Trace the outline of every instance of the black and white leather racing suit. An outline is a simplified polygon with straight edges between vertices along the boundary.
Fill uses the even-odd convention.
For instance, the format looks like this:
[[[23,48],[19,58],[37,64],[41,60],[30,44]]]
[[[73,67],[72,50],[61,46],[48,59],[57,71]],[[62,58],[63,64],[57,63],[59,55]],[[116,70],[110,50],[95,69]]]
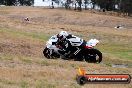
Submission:
[[[56,43],[62,47],[62,51],[59,52],[64,55],[66,56],[64,57],[70,57],[71,58],[75,55],[79,53],[81,50],[82,48],[83,50],[84,45],[85,47],[86,41],[80,38],[70,34],[62,41],[57,40],[59,41]],[[79,39],[78,40],[78,41],[75,40]]]

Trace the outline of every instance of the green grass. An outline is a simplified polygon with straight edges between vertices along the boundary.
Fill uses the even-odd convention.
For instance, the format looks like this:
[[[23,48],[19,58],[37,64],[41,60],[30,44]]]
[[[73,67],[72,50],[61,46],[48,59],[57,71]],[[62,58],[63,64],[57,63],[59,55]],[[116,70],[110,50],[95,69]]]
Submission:
[[[5,54],[0,54],[0,60],[2,61],[6,60],[7,61],[12,61],[16,59],[17,59],[25,63],[32,63],[32,61],[31,57],[20,56],[18,55]]]
[[[17,83],[15,81],[11,80],[4,79],[0,79],[0,83],[8,85],[16,85]]]
[[[0,54],[0,60],[7,60],[11,61],[15,58],[14,57],[13,55],[5,54]]]
[[[30,32],[21,31],[9,29],[6,29],[0,28],[0,33],[5,33],[11,35],[15,37],[25,37],[29,38],[38,39],[41,41],[47,41],[49,38],[51,36],[44,33]]]
[[[115,55],[119,57],[119,58],[132,60],[132,51],[119,51],[121,52],[116,52]]]
[[[115,56],[116,57],[123,59],[130,60],[132,60],[132,46],[130,46],[132,45],[128,46],[124,44],[119,44],[113,43],[107,44],[107,43],[103,45],[99,45],[98,49],[99,48],[102,52],[108,53]]]
[[[112,64],[107,62],[107,63],[104,64],[107,65],[109,68],[110,66],[111,68]]]
[[[28,84],[29,83],[25,81],[21,81],[20,86],[20,88],[30,88]]]
[[[51,64],[46,60],[42,61],[36,62],[42,66],[50,66]]]
[[[36,83],[36,87],[34,88],[56,88],[56,85],[47,81],[48,80],[37,80]]]
[[[32,59],[28,57],[18,56],[18,59],[25,63],[32,63]]]

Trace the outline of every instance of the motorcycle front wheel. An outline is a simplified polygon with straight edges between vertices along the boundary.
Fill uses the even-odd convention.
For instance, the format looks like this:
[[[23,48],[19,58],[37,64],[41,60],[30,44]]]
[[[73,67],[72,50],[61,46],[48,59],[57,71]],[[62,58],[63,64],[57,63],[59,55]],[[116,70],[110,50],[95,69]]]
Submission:
[[[48,59],[52,58],[51,57],[50,54],[50,50],[46,47],[43,51],[43,55]]]

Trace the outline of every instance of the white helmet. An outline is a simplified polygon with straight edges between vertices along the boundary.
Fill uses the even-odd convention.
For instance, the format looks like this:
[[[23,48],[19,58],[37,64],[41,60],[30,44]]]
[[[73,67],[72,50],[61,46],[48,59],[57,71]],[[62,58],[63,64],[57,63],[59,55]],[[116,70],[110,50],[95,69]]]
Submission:
[[[69,34],[65,31],[61,31],[57,36],[58,39],[60,40],[64,40],[68,35]]]
[[[69,34],[65,31],[62,31],[58,34],[61,36],[67,37],[68,35]]]

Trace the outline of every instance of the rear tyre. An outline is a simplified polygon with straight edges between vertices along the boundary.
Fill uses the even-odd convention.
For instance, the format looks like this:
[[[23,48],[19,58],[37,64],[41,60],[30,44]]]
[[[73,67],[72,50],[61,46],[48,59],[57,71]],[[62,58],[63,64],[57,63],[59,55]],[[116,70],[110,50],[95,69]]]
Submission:
[[[102,61],[102,54],[99,50],[95,49],[88,49],[86,53],[88,54],[85,54],[85,60],[86,62],[99,63]]]

